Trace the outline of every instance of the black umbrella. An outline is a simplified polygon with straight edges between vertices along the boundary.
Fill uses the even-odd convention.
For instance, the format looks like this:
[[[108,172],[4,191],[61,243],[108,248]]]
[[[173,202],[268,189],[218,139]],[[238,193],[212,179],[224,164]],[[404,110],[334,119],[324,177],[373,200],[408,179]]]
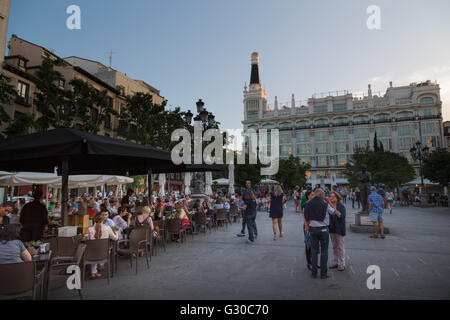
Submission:
[[[195,171],[214,171],[223,170],[225,166],[219,167],[204,165],[175,165],[171,160],[171,152],[156,148],[118,139],[92,134],[69,128],[59,128],[52,130],[8,139],[0,142],[0,170],[9,171],[53,172],[55,167],[58,167],[58,174],[62,176],[62,200],[63,222],[67,220],[68,180],[68,176],[74,174],[107,174],[114,175],[127,174],[131,175],[170,172]]]

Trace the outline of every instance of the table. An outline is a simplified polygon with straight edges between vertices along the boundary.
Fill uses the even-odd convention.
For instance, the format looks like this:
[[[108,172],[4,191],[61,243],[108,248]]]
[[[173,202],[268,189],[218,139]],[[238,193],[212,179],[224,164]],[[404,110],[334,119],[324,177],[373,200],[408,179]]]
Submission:
[[[44,254],[33,255],[31,260],[35,262],[36,269],[35,272],[39,271],[44,270],[43,278],[41,280],[41,294],[40,298],[46,300],[47,300],[47,294],[48,276],[50,261],[52,257],[52,252],[50,249],[50,251]],[[38,268],[41,267],[40,269]]]

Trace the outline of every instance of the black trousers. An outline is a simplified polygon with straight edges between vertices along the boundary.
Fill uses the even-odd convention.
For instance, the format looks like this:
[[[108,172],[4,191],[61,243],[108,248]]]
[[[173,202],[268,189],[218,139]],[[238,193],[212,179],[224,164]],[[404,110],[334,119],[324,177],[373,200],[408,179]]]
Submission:
[[[21,237],[23,242],[36,241],[41,239],[43,228],[42,226],[24,226],[21,231]]]

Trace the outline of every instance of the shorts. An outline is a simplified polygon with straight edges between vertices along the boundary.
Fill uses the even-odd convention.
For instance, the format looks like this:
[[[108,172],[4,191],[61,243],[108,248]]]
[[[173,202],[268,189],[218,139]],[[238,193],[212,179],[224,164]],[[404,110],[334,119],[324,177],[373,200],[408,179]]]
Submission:
[[[388,203],[393,203],[394,200],[387,200]]]
[[[379,213],[374,212],[370,212],[370,214],[369,214],[371,222],[384,222],[384,216],[383,212]]]

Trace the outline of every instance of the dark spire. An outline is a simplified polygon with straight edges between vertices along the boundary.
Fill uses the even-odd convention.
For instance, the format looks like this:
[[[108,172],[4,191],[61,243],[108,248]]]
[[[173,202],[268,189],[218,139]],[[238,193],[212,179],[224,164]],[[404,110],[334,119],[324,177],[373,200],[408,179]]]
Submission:
[[[260,84],[259,71],[259,57],[258,53],[254,52],[253,52],[251,56],[251,72],[250,85],[253,84]]]

